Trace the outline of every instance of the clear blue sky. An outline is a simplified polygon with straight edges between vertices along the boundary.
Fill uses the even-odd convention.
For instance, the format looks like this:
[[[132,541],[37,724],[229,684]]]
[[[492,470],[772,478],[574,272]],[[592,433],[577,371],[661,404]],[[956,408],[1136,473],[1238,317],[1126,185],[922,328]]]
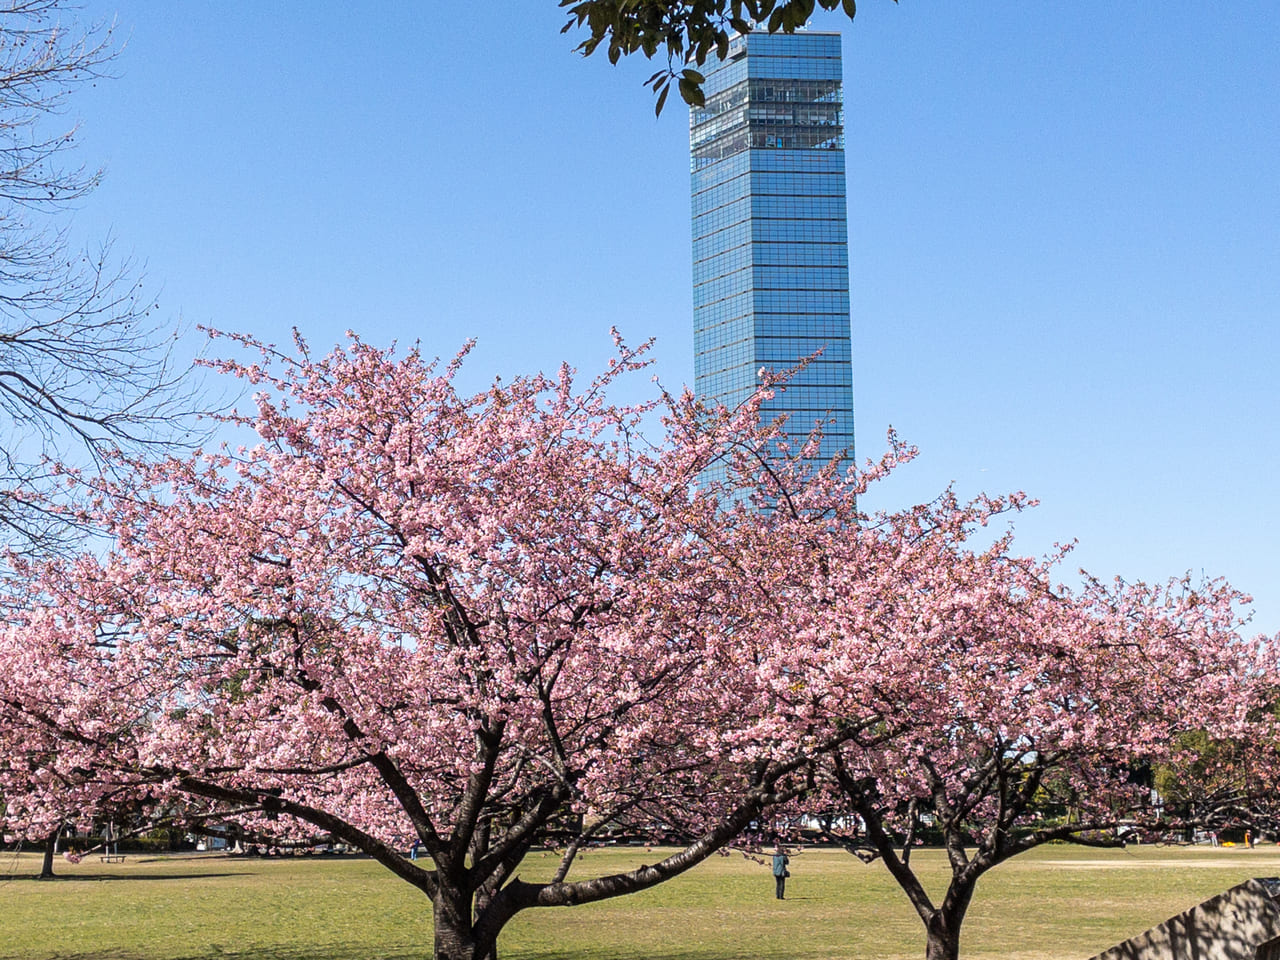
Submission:
[[[812,25],[844,32],[855,383],[859,456],[877,456],[890,423],[923,454],[875,496],[877,505],[908,504],[954,482],[961,494],[1026,489],[1043,504],[1016,524],[1023,549],[1039,552],[1058,540],[1080,539],[1074,562],[1100,574],[1152,579],[1189,570],[1227,577],[1256,596],[1257,629],[1280,631],[1277,362],[1280,337],[1280,8],[1272,1],[1063,4],[865,0],[854,23],[832,14]],[[589,373],[608,355],[611,323],[635,340],[657,336],[660,376],[671,385],[692,379],[687,114],[677,101],[656,121],[644,80],[653,65],[576,57],[553,0],[463,3],[460,22],[437,21],[442,4],[87,2],[86,15],[115,18],[126,43],[117,76],[76,97],[84,161],[107,165],[107,181],[76,213],[76,233],[91,239],[112,231],[119,247],[144,261],[166,317],[283,340],[296,324],[317,348],[354,329],[373,342],[421,340],[427,352],[448,355],[468,336],[481,342],[470,368],[476,382],[569,361]]]

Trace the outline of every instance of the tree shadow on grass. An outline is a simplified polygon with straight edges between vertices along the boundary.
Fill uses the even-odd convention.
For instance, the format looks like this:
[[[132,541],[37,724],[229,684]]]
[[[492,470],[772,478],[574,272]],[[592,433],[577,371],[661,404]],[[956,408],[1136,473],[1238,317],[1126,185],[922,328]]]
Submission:
[[[42,879],[33,875],[18,876],[13,879],[30,881],[45,884],[88,882],[106,882],[119,881],[134,882],[160,880],[192,880],[246,876],[251,876],[251,872],[176,872],[133,874],[109,873],[87,874],[58,874],[51,878]]]
[[[229,858],[223,855],[197,854],[188,855],[139,856],[134,856],[132,862],[141,863],[199,862],[208,863],[220,860],[224,861]]]
[[[193,947],[189,953],[174,957],[169,960],[370,960],[369,947],[363,944],[331,944],[300,947],[285,945],[248,945],[238,948],[222,944],[212,944],[205,948]],[[499,944],[499,960],[709,960],[712,956],[724,960],[728,957],[752,957],[750,949],[738,954],[711,953],[696,950],[655,953],[644,948],[581,952],[570,952],[552,947],[504,951]],[[431,945],[427,943],[397,947],[379,947],[376,954],[378,960],[427,960],[431,954]],[[108,949],[109,950],[58,954],[58,960],[141,960],[142,956],[136,950]],[[0,960],[18,960],[5,953],[0,948]]]
[[[204,950],[197,949],[170,960],[370,960],[369,947],[356,944],[328,944],[301,948],[286,946],[248,946],[242,949],[213,944]],[[108,950],[77,953],[58,953],[58,960],[140,960],[140,955],[136,950],[110,949]],[[424,960],[432,954],[430,944],[395,949],[378,948],[377,960]],[[0,951],[0,960],[8,960],[9,956]],[[564,954],[555,954],[561,959]]]

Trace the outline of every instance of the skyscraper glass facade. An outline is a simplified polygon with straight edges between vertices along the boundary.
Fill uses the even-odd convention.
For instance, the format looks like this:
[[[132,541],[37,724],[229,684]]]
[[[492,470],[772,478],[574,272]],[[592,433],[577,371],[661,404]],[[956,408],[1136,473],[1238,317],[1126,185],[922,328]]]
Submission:
[[[757,388],[761,367],[784,371],[822,350],[764,409],[766,421],[785,414],[788,436],[798,443],[821,421],[824,435],[817,462],[844,455],[852,459],[854,438],[843,127],[841,44],[839,34],[802,32],[790,35],[753,34],[732,40],[726,60],[710,62],[705,74],[705,105],[691,112],[695,389],[701,398],[735,408]],[[708,479],[723,478],[713,468]]]

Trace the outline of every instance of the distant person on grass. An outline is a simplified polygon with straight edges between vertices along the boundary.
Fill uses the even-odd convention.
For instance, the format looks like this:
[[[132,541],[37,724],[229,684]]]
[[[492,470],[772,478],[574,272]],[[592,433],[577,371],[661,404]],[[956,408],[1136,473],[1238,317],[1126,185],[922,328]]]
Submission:
[[[777,844],[772,859],[772,871],[775,878],[776,890],[776,898],[780,900],[785,899],[784,895],[786,878],[790,876],[788,869],[789,859],[782,846]]]

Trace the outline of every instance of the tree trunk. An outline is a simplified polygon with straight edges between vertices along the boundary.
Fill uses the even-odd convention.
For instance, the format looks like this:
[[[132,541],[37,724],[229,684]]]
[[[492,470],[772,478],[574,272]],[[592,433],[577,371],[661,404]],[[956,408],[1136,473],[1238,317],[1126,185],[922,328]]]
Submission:
[[[491,821],[485,817],[477,823],[472,837],[470,857],[473,863],[490,851]],[[492,885],[497,881],[491,877],[487,882],[482,884],[475,894],[472,913],[473,923],[478,926],[482,917],[492,901],[493,897]],[[477,943],[477,949],[481,951],[477,953],[476,960],[497,960],[496,937],[487,939],[487,949]]]
[[[934,914],[933,922],[927,924],[926,960],[958,960],[959,954],[959,928],[951,929],[942,919],[941,911]]]
[[[47,838],[44,847],[41,871],[37,879],[44,880],[55,879],[53,864],[57,840],[60,833],[60,828],[56,828]]]
[[[492,894],[483,887],[477,893],[474,912],[475,924],[479,924],[481,917],[492,901]],[[476,960],[497,960],[496,939],[489,938],[487,948],[476,954]],[[479,940],[483,938],[477,938],[477,950],[481,949]]]
[[[436,898],[433,909],[434,931],[434,960],[497,960],[496,939],[478,936],[472,921],[469,897],[450,897],[446,891],[441,890]]]
[[[927,937],[926,950],[926,960],[958,960],[960,935],[963,921],[972,898],[977,877],[962,879],[954,878],[941,905],[925,921]]]

